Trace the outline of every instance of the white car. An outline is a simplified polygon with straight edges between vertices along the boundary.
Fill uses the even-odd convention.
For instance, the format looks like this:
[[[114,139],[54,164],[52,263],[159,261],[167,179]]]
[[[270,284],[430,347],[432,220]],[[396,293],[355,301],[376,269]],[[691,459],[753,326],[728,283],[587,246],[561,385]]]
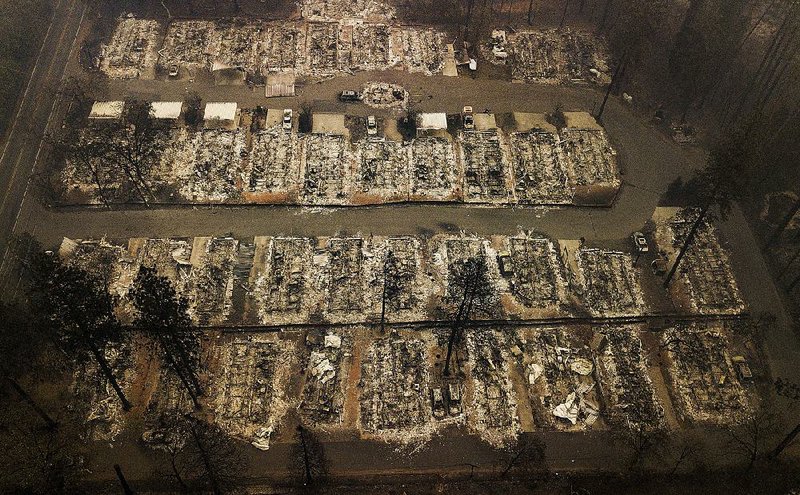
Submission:
[[[282,126],[284,130],[291,131],[292,127],[292,121],[293,111],[290,109],[285,109],[283,113],[283,117]]]
[[[474,121],[473,108],[470,106],[464,106],[462,114],[463,125],[464,129],[470,130],[474,129]]]
[[[367,129],[367,133],[369,136],[373,136],[377,134],[377,124],[375,116],[371,116],[373,115],[367,117],[367,124],[366,122]]]
[[[635,232],[632,236],[635,248],[637,253],[642,254],[649,252],[649,248],[647,240],[644,234],[640,232]]]

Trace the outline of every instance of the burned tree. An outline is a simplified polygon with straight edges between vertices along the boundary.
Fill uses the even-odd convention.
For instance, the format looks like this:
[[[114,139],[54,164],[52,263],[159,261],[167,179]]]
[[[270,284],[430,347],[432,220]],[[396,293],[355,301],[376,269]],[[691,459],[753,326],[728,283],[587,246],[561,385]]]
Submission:
[[[697,214],[688,233],[684,239],[676,259],[663,283],[664,288],[668,287],[687,251],[691,246],[699,229],[704,223],[713,221],[717,216],[723,220],[729,215],[735,202],[743,198],[751,168],[756,158],[747,143],[745,130],[740,130],[727,136],[711,150],[706,168],[698,171],[690,182],[692,193],[691,201]]]
[[[448,282],[448,299],[453,303],[457,304],[457,309],[452,318],[451,329],[447,344],[447,352],[444,371],[444,376],[449,376],[453,347],[460,342],[463,337],[463,333],[475,312],[490,313],[496,302],[496,296],[489,277],[486,256],[477,256],[455,263],[452,267]]]
[[[297,442],[293,445],[290,460],[290,470],[299,474],[298,478],[302,480],[303,489],[310,490],[316,488],[322,483],[327,473],[327,464],[325,456],[324,447],[315,434],[301,425],[297,425]]]
[[[198,398],[202,393],[198,378],[200,344],[199,333],[193,326],[187,312],[188,303],[185,299],[178,296],[170,280],[158,274],[154,268],[142,266],[129,293],[131,299],[138,313],[134,325],[145,333],[151,340],[163,357],[168,370],[176,375],[190,396],[196,408],[202,408]]]
[[[546,456],[546,445],[540,437],[529,435],[523,435],[518,438],[517,443],[511,453],[512,454],[501,475],[503,478],[513,469],[524,471],[530,474],[538,472],[542,473],[546,473],[547,469]]]
[[[171,474],[183,492],[188,492],[192,487],[204,492],[210,492],[216,495],[233,492],[241,485],[244,472],[247,468],[247,464],[241,451],[235,440],[217,426],[199,420],[190,416],[172,418],[170,422],[170,437],[165,447],[169,454]]]
[[[53,255],[39,251],[32,254],[28,263],[31,275],[31,294],[32,308],[42,319],[42,327],[65,352],[77,362],[94,359],[99,367],[102,375],[111,384],[125,411],[129,410],[131,406],[116,378],[106,355],[106,351],[123,343],[127,336],[115,315],[115,301],[109,292],[105,281],[99,276],[72,265],[65,264]]]
[[[750,415],[743,421],[734,427],[724,430],[728,440],[728,449],[731,454],[743,456],[747,464],[748,470],[753,468],[756,462],[770,454],[775,454],[774,449],[771,453],[768,446],[775,440],[781,423],[777,415],[768,407],[765,407]]]
[[[42,420],[48,428],[54,428],[58,425],[51,417],[30,395],[23,385],[19,381],[20,377],[30,372],[45,350],[47,343],[43,340],[40,332],[35,331],[31,316],[23,307],[16,305],[8,305],[0,302],[0,374],[10,386],[22,399]]]

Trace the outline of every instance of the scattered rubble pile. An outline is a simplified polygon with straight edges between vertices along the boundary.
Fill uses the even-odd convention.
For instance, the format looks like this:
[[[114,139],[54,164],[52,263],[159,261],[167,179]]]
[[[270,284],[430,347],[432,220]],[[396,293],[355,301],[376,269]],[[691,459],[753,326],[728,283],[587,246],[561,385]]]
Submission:
[[[253,43],[253,40],[260,40],[262,36],[263,25],[249,24],[237,19],[232,21],[224,20],[218,21],[214,36],[211,43],[211,53],[216,54],[212,60],[212,68],[241,68],[252,75],[260,72],[260,59],[255,52],[259,48],[260,42]]]
[[[193,244],[185,239],[144,239],[138,250],[138,256],[141,261],[141,265],[156,269],[158,274],[169,279],[179,293],[185,290],[190,277],[192,267],[191,256]]]
[[[522,330],[518,332],[518,344],[510,348],[524,373],[524,378],[527,385],[528,397],[533,407],[534,422],[538,427],[572,431],[591,429],[600,416],[601,410],[599,388],[595,380],[593,357],[591,350],[586,343],[579,340],[579,334],[563,328],[537,330]]]
[[[424,313],[409,314],[415,310],[420,310],[421,303],[425,302],[428,290],[425,286],[423,276],[420,244],[418,239],[411,237],[391,237],[382,242],[375,242],[375,259],[380,265],[373,266],[371,283],[376,299],[376,304],[380,307],[386,276],[393,277],[392,282],[397,289],[391,298],[387,298],[386,305],[390,312],[390,317],[396,320],[398,311],[416,319],[424,318]],[[387,260],[391,253],[392,263]]]
[[[662,346],[666,351],[668,362],[667,368],[672,385],[671,389],[678,409],[683,418],[689,421],[712,423],[723,426],[733,425],[743,420],[753,409],[747,392],[737,376],[734,359],[730,354],[728,341],[722,324],[690,324],[669,329],[662,335]]]
[[[400,52],[398,64],[410,72],[419,72],[429,75],[440,74],[444,65],[446,34],[441,32],[427,29],[408,27],[394,33],[393,39],[399,38],[401,41],[396,48],[392,47],[393,51],[399,50]]]
[[[99,277],[106,285],[109,291],[113,296],[121,298],[126,295],[138,272],[139,265],[136,259],[130,255],[128,250],[124,247],[110,242],[104,238],[99,240],[86,240],[78,242],[63,243],[58,254],[63,257],[68,257],[70,265],[76,266]]]
[[[365,300],[364,296],[365,280],[362,264],[363,250],[363,240],[359,238],[333,238],[328,241],[328,259],[326,267],[328,280],[328,312],[344,312],[350,314],[354,312],[359,312],[363,309]]]
[[[358,189],[361,194],[356,193],[355,203],[368,202],[406,201],[408,197],[407,193],[409,185],[408,166],[410,159],[411,147],[406,144],[392,141],[369,141],[360,145],[356,151]]]
[[[382,82],[370,82],[365,85],[362,91],[362,102],[369,106],[377,108],[393,108],[404,109],[408,106],[409,97],[408,92],[401,86],[394,84]]]
[[[339,34],[339,65],[343,68],[349,68],[353,70],[382,70],[390,66],[390,28],[382,24],[355,24],[351,26],[343,25]]]
[[[299,144],[296,133],[288,133],[278,125],[269,129],[255,133],[252,137],[252,147],[249,153],[249,191],[255,193],[269,193],[275,195],[288,194],[297,188],[299,174],[300,154],[298,148]]]
[[[228,319],[232,305],[232,299],[234,287],[234,268],[236,263],[239,241],[229,237],[218,237],[214,238],[195,238],[194,247],[192,251],[192,268],[187,287],[190,292],[189,303],[189,313],[198,324],[202,326],[221,324]]]
[[[109,77],[119,79],[130,79],[140,77],[145,72],[154,67],[157,59],[157,48],[156,44],[160,29],[158,22],[153,20],[144,20],[131,17],[126,17],[120,19],[108,43],[102,45],[100,59],[100,70]]]
[[[301,66],[305,58],[305,25],[285,22],[278,25],[268,25],[264,26],[257,46],[254,64],[259,67],[262,74],[287,70],[296,70]]]
[[[361,361],[361,379],[359,386],[362,390],[360,401],[360,423],[362,431],[383,440],[407,444],[425,441],[431,437],[435,428],[430,400],[428,361],[428,343],[418,338],[402,338],[395,336],[374,341]]]
[[[394,7],[383,0],[303,0],[299,2],[300,12],[303,17],[315,20],[340,18],[343,19],[370,19],[375,18],[389,20],[394,19],[396,14]]]
[[[745,311],[745,305],[733,274],[727,254],[720,244],[712,225],[705,223],[698,228],[693,241],[681,262],[679,269],[679,276],[671,287],[672,297],[687,298],[690,311],[703,314],[739,314]],[[685,209],[677,212],[672,218],[665,222],[658,222],[656,233],[658,245],[667,249],[669,258],[673,260],[681,248],[699,212],[692,209]]]
[[[614,425],[625,426],[638,430],[649,430],[660,429],[665,426],[663,408],[657,397],[647,369],[647,365],[641,342],[638,336],[636,327],[626,327],[608,327],[595,330],[602,337],[596,359],[609,421]]]
[[[595,248],[581,248],[577,253],[577,261],[579,269],[579,277],[583,292],[585,303],[591,313],[600,316],[620,316],[641,314],[645,307],[639,280],[630,255],[622,252],[604,250]]]
[[[317,427],[334,426],[342,423],[344,413],[345,393],[348,371],[352,355],[352,337],[350,333],[329,331],[323,334],[316,332],[309,333],[306,338],[306,344],[309,349],[308,361],[305,367],[306,371],[306,378],[303,390],[303,398],[299,409],[305,423]]]
[[[473,403],[468,413],[470,427],[484,440],[496,447],[504,447],[517,438],[520,428],[516,407],[516,401],[509,373],[506,339],[502,333],[488,329],[472,329],[467,333],[468,366],[472,379]]]
[[[239,193],[244,180],[241,161],[245,150],[245,134],[239,130],[233,131],[218,129],[206,129],[189,136],[190,141],[184,149],[177,140],[178,149],[182,149],[189,153],[185,160],[173,161],[181,195],[191,201],[207,202],[224,201],[236,197]]]
[[[264,450],[268,450],[271,435],[278,427],[290,406],[285,394],[294,363],[292,352],[285,342],[275,340],[273,335],[254,334],[245,336],[237,336],[226,342],[216,345],[214,360],[218,363],[210,380],[209,393],[214,409],[215,422],[231,434],[250,441],[255,447]]]
[[[495,130],[480,132],[474,131],[461,133],[459,137],[461,157],[464,168],[464,201],[471,202],[508,203],[511,196],[508,185],[510,181],[508,176],[509,172],[505,157],[505,147],[500,133]]]
[[[566,169],[566,157],[560,141],[557,135],[547,132],[534,130],[529,132],[515,133],[510,135],[511,153],[513,160],[513,171],[515,179],[514,192],[519,203],[540,204],[571,204],[573,200],[573,193]]]
[[[210,21],[193,20],[170,22],[164,40],[163,45],[159,51],[158,66],[167,69],[173,65],[191,69],[196,69],[210,67],[214,56],[210,48],[213,41],[217,35],[214,23]]]
[[[339,25],[337,23],[323,22],[309,23],[307,34],[309,51],[308,55],[309,71],[316,74],[322,75],[330,73],[335,71],[338,65],[338,53],[337,49]]]
[[[615,150],[611,147],[605,132],[601,130],[589,129],[563,128],[561,132],[561,143],[563,155],[566,159],[567,169],[575,185],[583,186],[606,184],[617,189],[620,185]]]
[[[410,179],[410,196],[411,200],[443,201],[455,199],[458,189],[457,181],[459,175],[453,143],[449,139],[436,137],[416,138],[412,143],[412,157]]]
[[[260,322],[264,324],[299,323],[307,320],[311,304],[309,275],[312,271],[312,248],[310,240],[305,238],[256,238],[256,250],[253,270],[255,282],[252,296],[258,308]],[[257,267],[263,266],[263,271],[256,272]]]
[[[102,373],[95,359],[90,359],[78,365],[73,374],[72,392],[74,396],[76,407],[87,409],[85,421],[90,439],[96,441],[113,441],[124,428],[124,416],[119,398],[109,382]],[[104,354],[114,375],[123,391],[128,391],[135,378],[136,372],[131,354],[131,345],[126,342],[116,347],[106,347]]]
[[[566,284],[563,265],[555,247],[549,239],[524,236],[508,237],[507,243],[508,253],[499,253],[500,273],[509,279],[509,287],[511,294],[527,307],[548,307],[557,306],[566,300]]]
[[[342,204],[349,193],[347,186],[351,180],[351,166],[352,156],[344,137],[331,135],[312,134],[304,136],[305,148],[303,198],[307,204]]]
[[[523,31],[504,36],[495,36],[487,47],[491,52],[487,60],[503,63],[510,57],[512,68],[512,78],[523,81],[554,84],[565,83],[577,80],[584,80],[598,82],[607,82],[609,69],[608,64],[608,50],[603,41],[588,33],[565,30],[546,30],[542,31]]]

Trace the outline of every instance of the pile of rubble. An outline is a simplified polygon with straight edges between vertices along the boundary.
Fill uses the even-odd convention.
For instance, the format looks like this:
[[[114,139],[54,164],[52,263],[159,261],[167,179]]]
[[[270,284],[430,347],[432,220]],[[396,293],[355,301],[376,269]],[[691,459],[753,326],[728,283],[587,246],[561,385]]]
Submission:
[[[400,318],[411,320],[420,320],[425,318],[424,304],[430,294],[430,284],[426,283],[422,266],[422,252],[419,240],[413,237],[391,237],[382,241],[373,241],[372,250],[374,254],[370,269],[370,284],[375,301],[373,307],[380,308],[382,303],[384,284],[391,284],[395,289],[393,296],[386,300],[387,312],[390,318],[396,320]],[[392,277],[392,281],[387,282],[385,277]]]
[[[300,157],[299,142],[296,133],[288,133],[278,125],[269,129],[258,132],[252,135],[252,142],[251,149],[248,155],[248,167],[249,171],[248,192],[253,193],[261,199],[270,199],[274,201],[287,200],[290,193],[295,193],[298,186]]]
[[[339,332],[329,331],[325,333],[312,332],[307,335],[306,344],[309,350],[308,360],[305,366],[306,372],[306,378],[303,390],[303,396],[299,410],[306,424],[312,425],[317,428],[322,427],[339,425],[343,422],[348,371],[352,358],[353,337],[349,332]]]
[[[576,254],[579,271],[578,277],[584,298],[584,302],[589,311],[594,315],[607,317],[612,316],[628,316],[641,314],[645,307],[640,284],[630,254],[593,248],[580,248]]]
[[[561,132],[561,146],[567,170],[576,186],[607,185],[617,189],[620,185],[615,150],[611,147],[605,132],[597,129],[563,128]]]
[[[328,284],[328,300],[327,311],[333,313],[342,312],[348,315],[360,313],[364,308],[365,299],[364,295],[366,278],[362,267],[363,255],[363,240],[359,238],[333,238],[328,241],[327,250],[328,259],[325,267]]]
[[[507,349],[508,343],[504,333],[488,329],[472,329],[467,333],[468,371],[472,379],[471,387],[473,392],[472,406],[468,411],[468,424],[482,439],[495,447],[505,447],[515,440],[520,431],[520,427],[515,396],[509,372]]]
[[[447,138],[434,137],[416,138],[412,143],[412,155],[410,179],[410,199],[421,201],[445,201],[455,199],[459,191],[458,182],[459,173],[453,143]]]
[[[173,444],[177,433],[174,426],[175,421],[196,411],[191,397],[178,377],[162,365],[158,370],[156,385],[149,398],[144,414],[144,425],[143,440],[147,443],[154,446],[163,447]]]
[[[163,45],[159,51],[158,65],[166,70],[173,65],[193,69],[209,68],[215,56],[211,49],[212,42],[217,36],[215,24],[210,21],[192,20],[170,22],[164,40]]]
[[[344,137],[332,135],[311,134],[303,137],[305,153],[303,174],[304,180],[302,195],[303,200],[306,204],[317,205],[343,204],[348,195],[352,180],[352,154]]]
[[[260,73],[265,74],[271,72],[287,70],[295,70],[303,65],[305,57],[305,25],[287,22],[277,25],[268,25],[264,26],[256,48],[255,63]]]
[[[303,17],[314,20],[341,19],[372,19],[391,20],[395,18],[396,14],[394,7],[388,3],[382,0],[303,0],[299,2],[300,13]]]
[[[361,360],[361,379],[359,385],[362,391],[360,398],[360,425],[362,432],[385,441],[407,444],[427,441],[433,434],[437,425],[433,421],[429,382],[428,357],[430,344],[418,336],[403,338],[399,336],[390,336],[373,342]]]
[[[245,153],[245,134],[240,130],[207,129],[193,133],[185,134],[185,129],[180,129],[174,143],[164,155],[162,160],[167,160],[172,164],[173,170],[172,175],[180,186],[179,194],[188,201],[197,202],[220,202],[237,198],[241,194],[242,184],[245,179],[242,169],[242,158]]]
[[[647,369],[647,364],[640,339],[637,334],[637,327],[608,327],[596,329],[598,337],[596,362],[606,405],[606,412],[609,420],[612,424],[637,430],[649,430],[662,429],[665,425],[663,408],[657,397]]]
[[[259,237],[255,239],[256,249],[252,274],[254,282],[251,296],[258,310],[258,321],[264,324],[299,323],[307,321],[312,306],[311,289],[312,258],[313,254],[311,240],[304,238],[287,238],[279,237],[271,238]]]
[[[85,423],[90,439],[96,441],[113,441],[124,429],[124,416],[120,400],[109,382],[104,376],[95,360],[91,359],[84,362],[77,366],[73,374],[72,392],[74,396],[77,408],[86,408]],[[131,353],[132,346],[126,342],[118,346],[105,348],[104,354],[114,376],[123,390],[127,393],[136,376],[136,371]]]
[[[411,154],[411,148],[408,144],[391,141],[367,141],[358,146],[355,153],[358,167],[357,176],[357,190],[353,199],[354,204],[381,203],[407,201],[409,184],[408,167]]]
[[[735,359],[730,354],[730,346],[722,324],[692,324],[669,329],[662,335],[662,344],[668,358],[667,370],[672,384],[671,388],[675,402],[682,417],[687,420],[729,426],[739,423],[751,413],[753,408],[747,391],[742,384],[737,373]]]
[[[343,25],[339,33],[339,65],[342,69],[359,70],[386,70],[390,65],[390,27],[382,24],[356,24],[352,25]]]
[[[511,195],[509,186],[511,182],[506,157],[505,144],[500,133],[494,130],[481,132],[462,132],[459,137],[461,157],[464,169],[464,201],[469,202],[494,203],[508,203]]]
[[[409,94],[402,86],[394,84],[382,82],[369,82],[364,87],[362,91],[362,102],[369,106],[377,108],[391,108],[404,109],[408,106],[409,98]]]
[[[396,53],[399,49],[398,64],[410,72],[419,72],[429,75],[440,74],[444,65],[446,35],[442,32],[419,28],[403,28],[393,34],[393,39],[400,39],[399,46],[392,46],[392,50]]]
[[[308,45],[307,68],[308,72],[314,75],[325,75],[336,71],[338,67],[338,39],[339,27],[338,23],[322,22],[310,23],[307,30],[307,41]]]
[[[215,345],[213,360],[216,364],[215,370],[210,379],[209,393],[214,409],[214,421],[232,435],[248,440],[258,449],[268,450],[271,436],[281,423],[290,406],[290,402],[286,396],[289,379],[296,362],[294,354],[285,341],[278,341],[274,335],[253,334],[245,336],[237,336],[228,341]]]
[[[538,238],[522,235],[507,238],[506,247],[508,251],[499,253],[500,274],[507,278],[510,293],[526,307],[537,308],[548,308],[561,305],[567,300],[567,290],[565,272],[565,268],[552,241],[545,238]]]
[[[168,278],[172,283],[178,293],[186,290],[186,285],[190,278],[192,266],[192,255],[193,243],[185,239],[172,239],[143,239],[139,242],[131,241],[131,251],[142,266],[147,266],[155,269],[159,275]]]
[[[742,298],[727,255],[718,240],[712,225],[705,223],[698,228],[693,241],[682,260],[678,272],[678,276],[671,286],[671,293],[680,306],[688,306],[688,310],[701,314],[740,314],[745,311],[746,306]],[[660,248],[665,250],[670,263],[674,262],[698,214],[695,209],[677,210],[670,217],[657,222],[656,239]]]
[[[578,431],[592,428],[600,417],[601,407],[601,396],[594,375],[594,357],[587,343],[580,339],[580,333],[561,328],[553,329],[531,329],[518,331],[518,343],[510,349],[520,367],[524,372],[524,378],[533,410],[534,423],[541,428],[551,428],[570,431]]]
[[[485,46],[484,51],[488,60],[504,64],[510,55],[513,79],[522,81],[555,84],[578,80],[602,83],[607,82],[609,70],[608,61],[608,50],[603,41],[588,33],[565,30],[546,30],[544,31],[523,31],[508,35],[503,32],[495,31],[491,42]]]
[[[514,193],[518,202],[524,204],[571,204],[573,200],[573,192],[567,170],[567,159],[560,141],[557,135],[547,132],[534,130],[529,132],[513,133],[510,137],[511,154],[513,165],[513,173],[515,178]]]
[[[99,240],[86,240],[78,242],[64,242],[58,251],[60,256],[68,259],[68,263],[96,276],[102,281],[114,297],[123,298],[135,279],[139,269],[139,264],[126,248],[103,238]]]
[[[101,71],[109,77],[120,79],[131,79],[150,75],[156,63],[157,57],[157,48],[156,44],[160,29],[160,25],[156,21],[138,19],[131,16],[120,19],[108,43],[102,45],[99,66]]]
[[[187,286],[189,293],[189,313],[200,326],[218,325],[226,321],[230,315],[234,285],[234,270],[238,256],[239,241],[229,237],[216,237],[214,238],[195,238],[191,261],[192,267]]]

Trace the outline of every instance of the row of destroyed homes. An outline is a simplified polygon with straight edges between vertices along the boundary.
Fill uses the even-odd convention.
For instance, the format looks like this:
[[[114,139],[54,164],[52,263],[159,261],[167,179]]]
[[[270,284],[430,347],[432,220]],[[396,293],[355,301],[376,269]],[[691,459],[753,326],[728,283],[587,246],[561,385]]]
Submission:
[[[663,297],[643,289],[642,277],[650,276],[650,265],[627,252],[588,245],[579,241],[553,240],[530,234],[488,237],[440,235],[427,239],[412,237],[259,237],[251,238],[215,237],[139,239],[124,241],[65,239],[59,251],[67,261],[104,276],[111,292],[118,297],[120,318],[130,320],[130,305],[126,295],[141,266],[152,266],[169,279],[187,300],[192,318],[201,326],[277,326],[288,324],[360,323],[380,320],[382,312],[390,322],[447,321],[452,297],[451,276],[466,259],[479,258],[486,261],[486,283],[496,298],[479,319],[543,320],[553,318],[607,318],[665,314],[688,315],[740,315],[746,311],[727,258],[711,228],[704,228],[702,242],[690,248],[671,287],[665,311]],[[660,253],[669,262],[673,261],[686,223],[677,216],[655,235]],[[671,229],[681,234],[667,240],[661,236]],[[392,287],[391,298],[385,301],[386,287]]]
[[[416,115],[416,136],[406,141],[396,129],[402,123],[391,118],[366,118],[328,113],[313,113],[310,133],[297,133],[300,117],[289,109],[240,109],[235,102],[206,102],[202,127],[183,123],[186,104],[179,102],[153,102],[151,113],[158,125],[150,145],[155,149],[136,177],[146,184],[138,189],[153,191],[152,203],[290,204],[316,206],[351,206],[409,202],[451,202],[481,205],[575,205],[606,206],[612,204],[621,186],[617,156],[603,128],[586,112],[564,112],[564,127],[556,128],[543,114],[513,113],[510,125],[500,128],[494,114],[478,113],[464,126],[461,118],[436,112]],[[67,158],[56,179],[63,191],[62,202],[72,204],[134,201],[130,176],[119,171],[116,163],[103,155],[91,156],[80,153]],[[106,136],[103,125],[124,119],[124,102],[96,102],[80,138],[88,144],[105,139],[125,141],[125,133]]]

